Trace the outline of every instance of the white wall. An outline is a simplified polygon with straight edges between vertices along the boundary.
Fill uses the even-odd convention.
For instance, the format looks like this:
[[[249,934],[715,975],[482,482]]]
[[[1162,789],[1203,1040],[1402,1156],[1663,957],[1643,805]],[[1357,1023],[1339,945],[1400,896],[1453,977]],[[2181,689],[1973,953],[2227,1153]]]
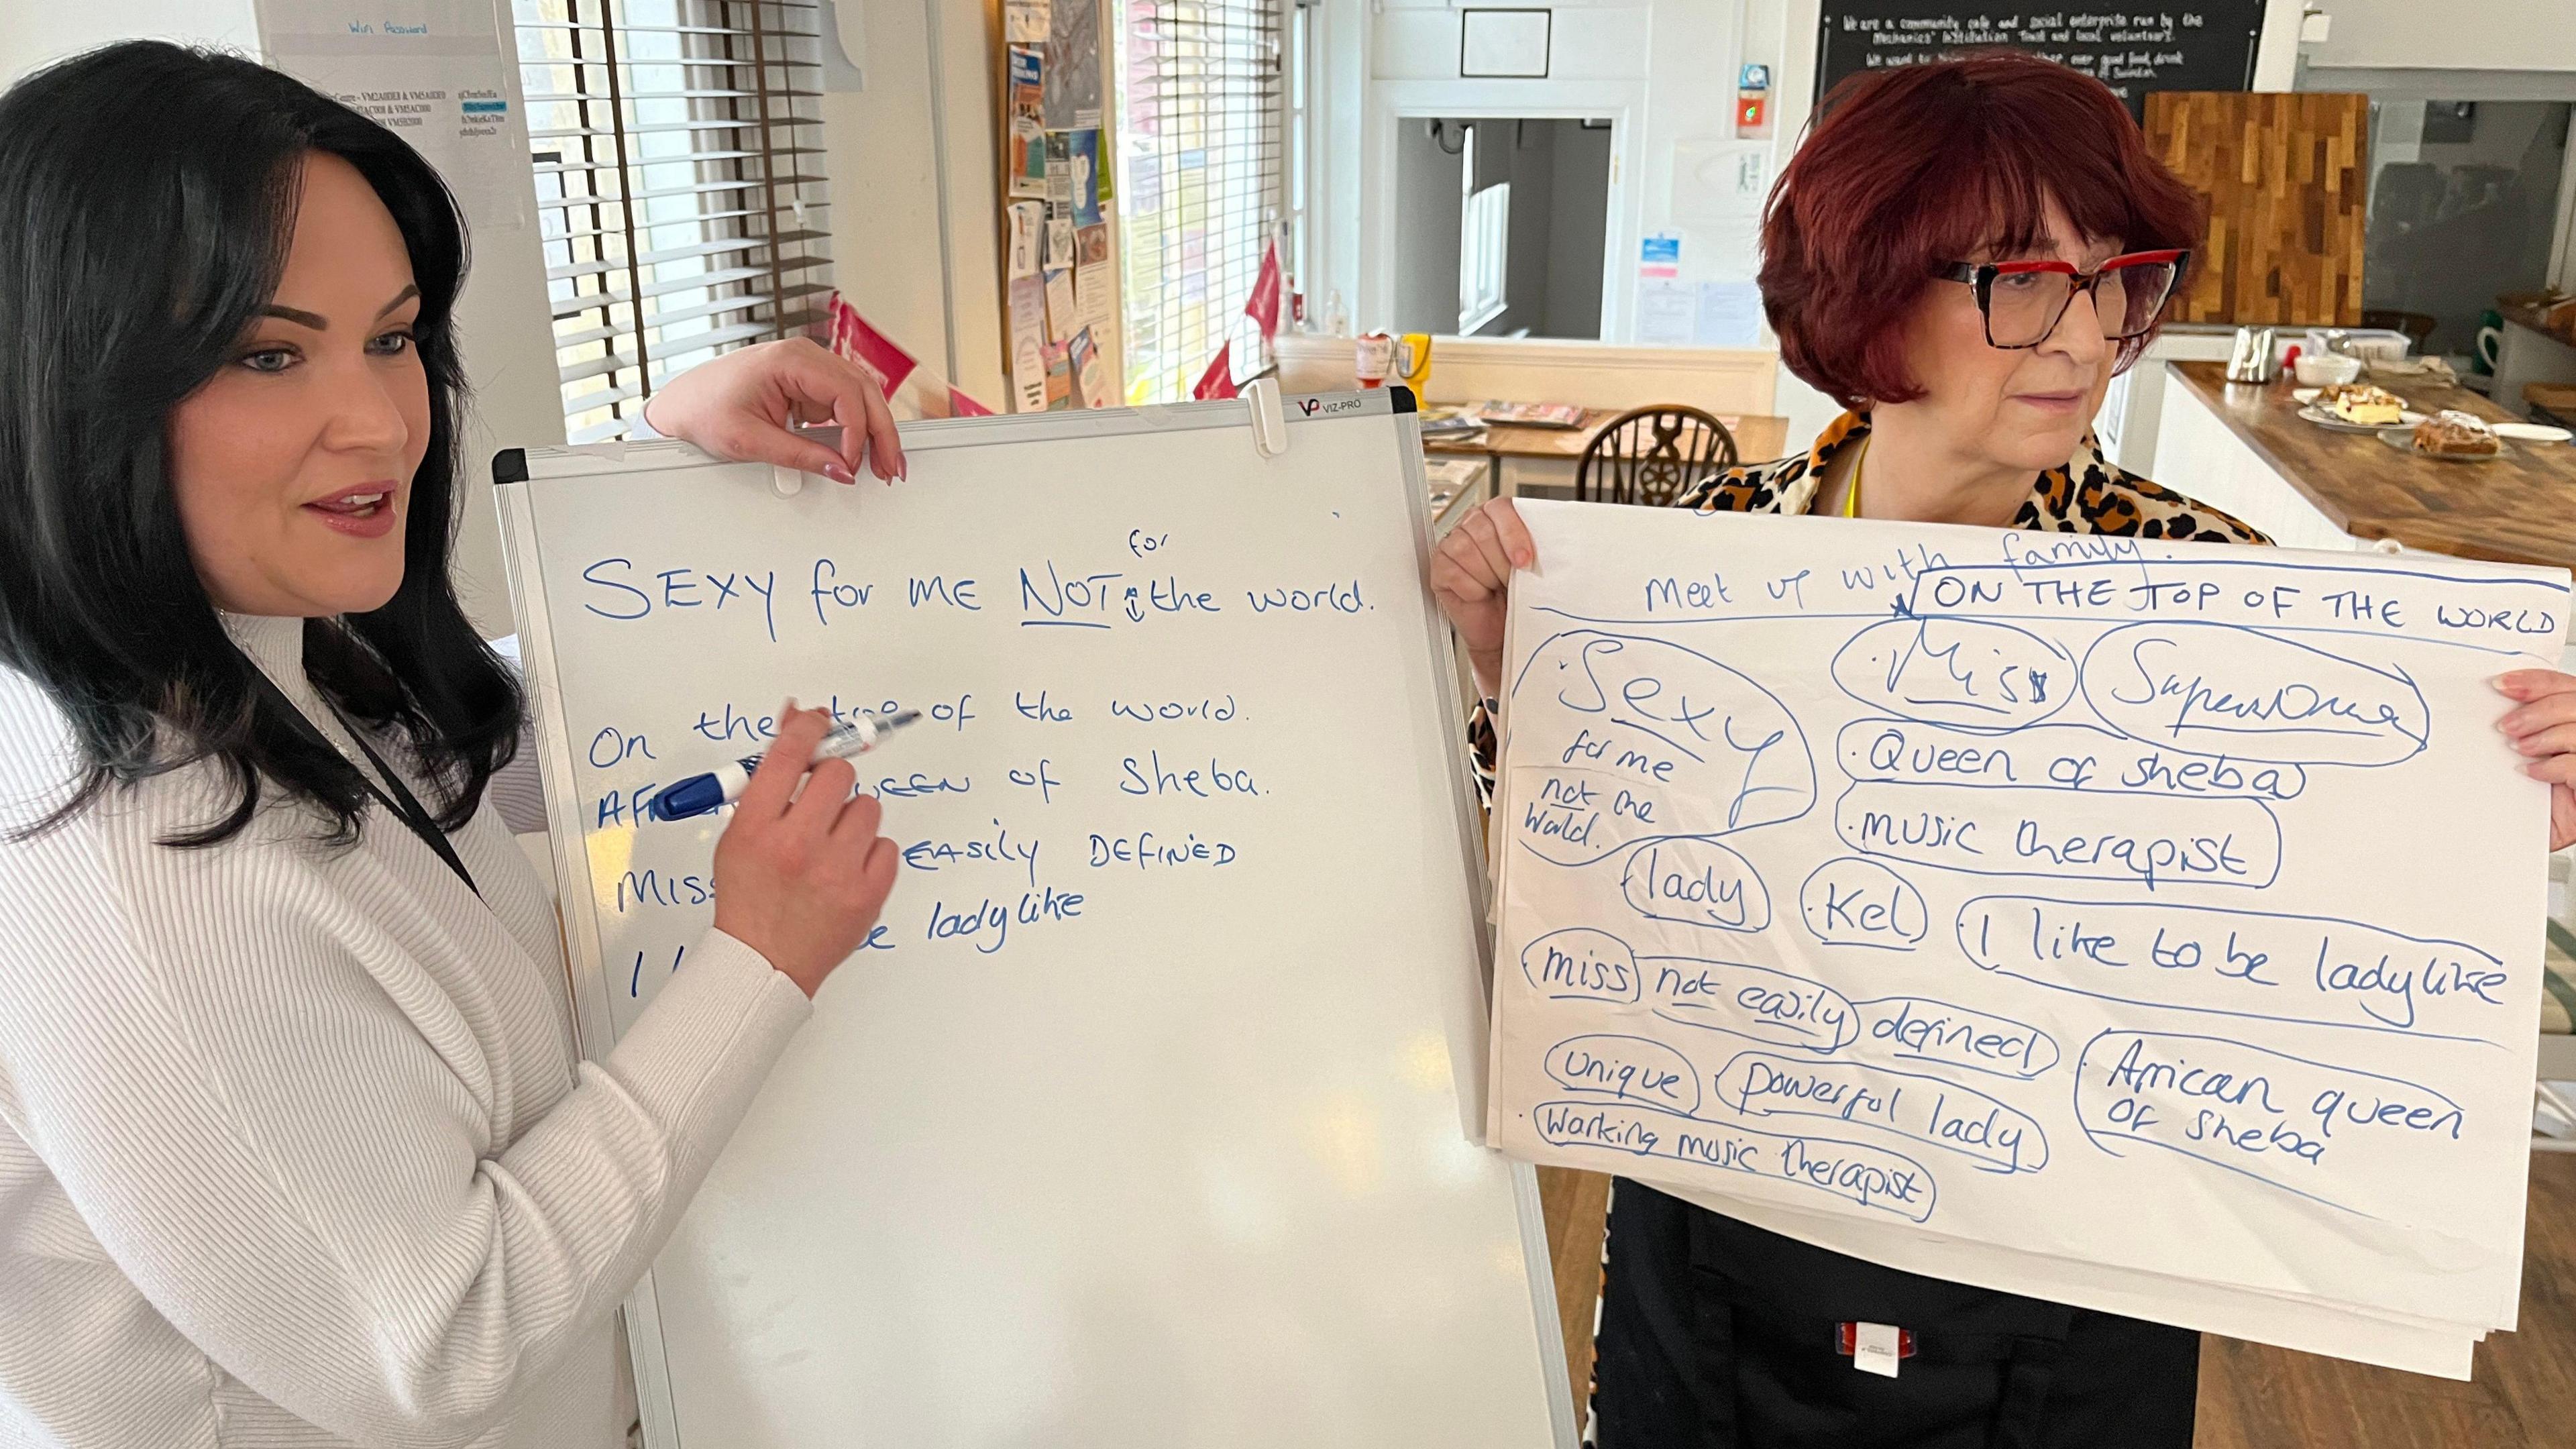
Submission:
[[[1607,211],[1601,236],[1590,248],[1600,279],[1601,338],[1617,344],[1632,337],[1639,243],[1648,234],[1670,232],[1682,236],[1681,280],[1748,280],[1756,268],[1753,235],[1773,142],[1734,137],[1734,80],[1741,53],[1737,0],[1622,0],[1554,6],[1549,75],[1543,79],[1464,79],[1458,75],[1461,16],[1446,0],[1322,0],[1318,41],[1325,121],[1310,187],[1317,244],[1305,283],[1310,299],[1342,290],[1362,330],[1394,322],[1398,269],[1429,226],[1396,183],[1402,129],[1429,117],[1609,118]],[[1734,176],[1737,155],[1761,157],[1751,190],[1713,189],[1675,173],[1686,162],[1696,174]],[[1562,264],[1550,268],[1550,294],[1564,286]],[[1550,319],[1513,317],[1510,324],[1545,328]]]
[[[1446,123],[1447,144],[1457,146],[1461,131],[1473,130],[1478,191],[1499,183],[1511,186],[1505,291],[1507,306],[1478,335],[1501,337],[1525,329],[1534,336],[1594,336],[1598,323],[1603,236],[1600,196],[1606,133],[1583,133],[1575,121],[1490,119]],[[1448,334],[1457,330],[1463,196],[1460,158],[1433,142],[1426,120],[1407,117],[1391,129],[1397,148],[1394,170],[1398,215],[1392,300],[1384,322],[1389,331]],[[1557,190],[1561,174],[1574,184],[1563,197]]]
[[[1006,409],[998,197],[994,38],[982,0],[829,0],[844,36],[859,37],[855,56],[827,52],[824,166],[833,197],[835,284],[858,310],[899,345],[989,406]],[[941,154],[945,150],[946,267],[943,274]],[[934,17],[940,65],[935,86],[931,61]],[[952,321],[956,356],[948,353]]]
[[[1436,0],[1386,0],[1382,10],[1371,10],[1371,0],[1326,0],[1319,42],[1325,91],[1318,107],[1329,133],[1316,150],[1314,225],[1320,241],[1306,289],[1315,298],[1337,289],[1350,299],[1354,325],[1363,330],[1384,325],[1393,317],[1396,271],[1417,218],[1396,184],[1401,129],[1428,117],[1612,117],[1626,127],[1623,149],[1635,153],[1644,101],[1645,10],[1635,5],[1558,10],[1549,80],[1461,80],[1457,75],[1460,17]],[[1633,237],[1637,218],[1631,199],[1614,194],[1613,237]]]
[[[65,4],[44,0],[0,0],[0,84],[5,84],[49,61],[119,39],[152,38],[250,51],[256,50],[256,26],[250,0],[108,0],[104,3]]]
[[[1612,135],[1608,129],[1586,129],[1578,123],[1557,123],[1552,198],[1555,213],[1549,235],[1547,310],[1537,331],[1549,337],[1598,338],[1601,311],[1602,261],[1606,244],[1606,197]]]
[[[2429,0],[2313,0],[2332,17],[2329,39],[2306,54],[2310,66],[2498,70],[2576,70],[2576,10],[2565,0],[2471,0],[2467,4],[2435,5]]]
[[[1396,150],[1392,163],[1404,224],[1397,230],[1392,290],[1383,325],[1390,332],[1454,333],[1458,327],[1461,255],[1463,156],[1451,154],[1430,136],[1428,122],[1412,118],[1392,129]]]
[[[456,315],[474,403],[464,447],[467,487],[453,573],[471,618],[488,636],[513,632],[509,596],[488,480],[488,461],[500,447],[560,444],[563,424],[540,254],[532,221],[470,216],[474,268]],[[0,0],[0,84],[10,81],[50,59],[122,39],[155,37],[258,54],[257,20],[250,0],[97,0],[59,4],[49,0]],[[527,151],[516,66],[504,65],[518,152]],[[506,0],[494,0],[496,34],[505,57],[517,54],[509,33]],[[530,214],[533,218],[533,179],[529,180]]]

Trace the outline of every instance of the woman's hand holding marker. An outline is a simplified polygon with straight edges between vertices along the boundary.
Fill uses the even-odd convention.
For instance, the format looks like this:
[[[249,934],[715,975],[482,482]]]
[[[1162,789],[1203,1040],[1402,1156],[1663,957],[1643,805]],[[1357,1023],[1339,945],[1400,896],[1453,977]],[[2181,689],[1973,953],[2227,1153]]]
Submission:
[[[791,699],[782,710],[777,736],[744,791],[714,854],[715,927],[758,952],[811,997],[833,970],[865,941],[891,891],[898,863],[897,847],[879,835],[880,804],[873,795],[855,794],[855,767],[840,758],[813,763],[816,747],[833,725],[827,711],[797,709]]]

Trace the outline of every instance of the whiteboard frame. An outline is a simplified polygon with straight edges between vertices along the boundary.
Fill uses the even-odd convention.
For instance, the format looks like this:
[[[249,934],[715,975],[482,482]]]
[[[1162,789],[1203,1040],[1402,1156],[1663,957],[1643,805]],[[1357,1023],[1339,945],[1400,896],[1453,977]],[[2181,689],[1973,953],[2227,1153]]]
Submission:
[[[558,478],[719,466],[740,467],[677,440],[504,451],[493,459],[492,480],[519,635],[525,685],[534,710],[577,1053],[596,1061],[614,1045],[611,984],[605,970],[576,782],[573,744],[564,725],[559,674],[528,483]],[[906,454],[988,445],[1236,428],[1256,460],[1248,402],[1217,401],[1112,409],[911,421],[897,427]],[[1393,387],[1361,393],[1313,394],[1282,398],[1291,453],[1300,428],[1309,423],[1393,416],[1426,623],[1422,640],[1438,698],[1455,711],[1456,643],[1440,617],[1427,580],[1433,540],[1418,416],[1410,390]],[[1541,1197],[1532,1165],[1511,1161],[1510,1173],[1550,1418],[1559,1449],[1577,1449],[1579,1434]],[[625,1326],[647,1449],[683,1449],[652,1272],[649,1268],[625,1301]],[[1452,796],[1468,898],[1478,915],[1472,932],[1485,1008],[1478,1027],[1490,1037],[1494,941],[1486,840],[1473,770],[1464,748],[1453,751]],[[1453,1057],[1464,1135],[1485,1147],[1491,1046],[1481,1039]],[[776,488],[791,493],[805,481],[788,469],[773,469]],[[1465,741],[1463,714],[1450,734]]]

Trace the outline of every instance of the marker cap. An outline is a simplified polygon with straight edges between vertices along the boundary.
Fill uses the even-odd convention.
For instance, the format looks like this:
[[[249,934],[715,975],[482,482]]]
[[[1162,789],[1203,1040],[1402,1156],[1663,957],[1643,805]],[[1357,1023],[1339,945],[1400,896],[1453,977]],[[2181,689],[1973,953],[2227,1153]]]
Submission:
[[[653,799],[651,810],[656,819],[666,822],[689,818],[713,812],[725,804],[723,783],[713,774],[704,774],[677,783],[658,792]]]
[[[745,763],[728,762],[712,772],[676,782],[655,794],[650,811],[660,821],[674,821],[712,813],[731,801],[739,799],[748,782],[750,770]]]

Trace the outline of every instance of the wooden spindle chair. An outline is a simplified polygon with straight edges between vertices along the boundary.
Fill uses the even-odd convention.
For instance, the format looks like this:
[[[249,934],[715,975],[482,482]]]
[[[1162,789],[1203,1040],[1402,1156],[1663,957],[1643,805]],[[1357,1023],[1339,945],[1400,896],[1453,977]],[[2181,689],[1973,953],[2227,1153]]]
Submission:
[[[1604,427],[1586,449],[1578,465],[1574,489],[1577,500],[1667,507],[1687,487],[1740,461],[1736,441],[1717,417],[1687,406],[1665,405],[1629,410]]]

